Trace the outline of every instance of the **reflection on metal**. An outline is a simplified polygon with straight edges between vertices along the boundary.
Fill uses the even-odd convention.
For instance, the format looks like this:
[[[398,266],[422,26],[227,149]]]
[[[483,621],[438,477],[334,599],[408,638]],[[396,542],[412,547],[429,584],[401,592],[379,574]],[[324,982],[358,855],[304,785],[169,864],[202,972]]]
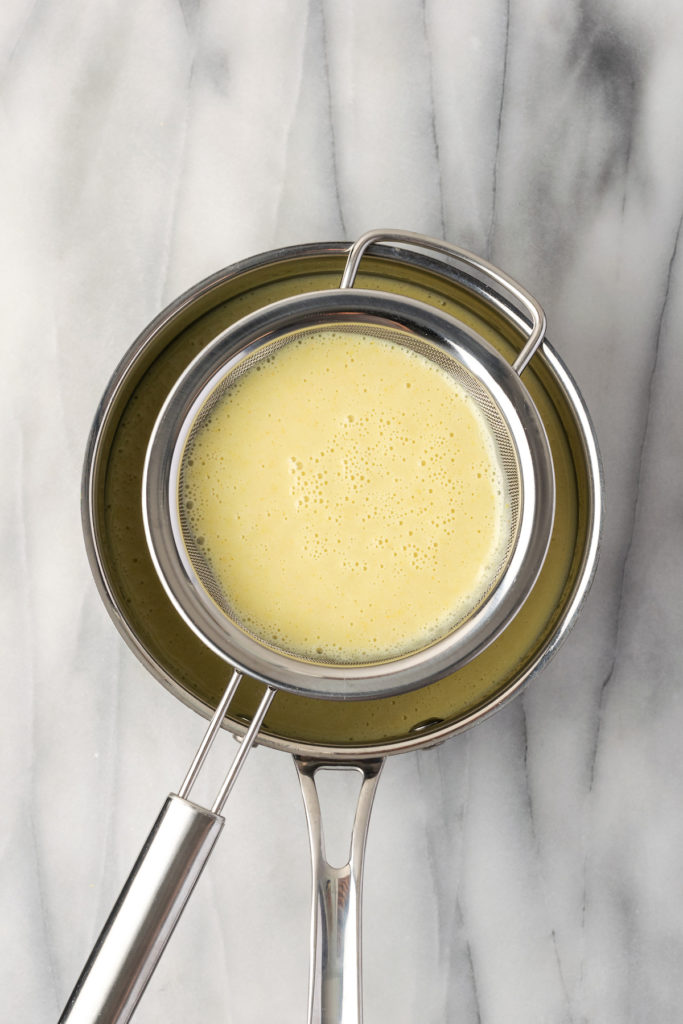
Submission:
[[[276,691],[267,689],[224,779],[211,810],[193,803],[187,799],[219,730],[242,677],[235,671],[228,684],[177,795],[171,794],[166,801],[77,982],[58,1024],[125,1024],[131,1018],[216,842],[224,823],[220,814]]]
[[[362,1019],[361,950],[361,903],[363,858],[373,800],[383,761],[378,758],[344,766],[359,771],[363,780],[358,797],[351,838],[349,862],[341,867],[331,867],[326,858],[321,807],[315,780],[316,772],[323,770],[339,770],[339,766],[312,759],[295,758],[307,817],[313,869],[308,1024],[360,1024]]]

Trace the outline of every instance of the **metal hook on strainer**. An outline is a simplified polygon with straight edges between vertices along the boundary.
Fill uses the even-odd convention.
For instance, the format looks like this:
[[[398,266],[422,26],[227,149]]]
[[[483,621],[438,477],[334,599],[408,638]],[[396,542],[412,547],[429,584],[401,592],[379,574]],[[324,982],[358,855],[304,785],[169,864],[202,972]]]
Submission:
[[[366,234],[351,247],[340,288],[295,296],[267,306],[238,321],[208,344],[180,377],[163,406],[148,445],[143,484],[143,514],[149,550],[162,583],[177,611],[207,646],[236,669],[179,793],[168,799],[61,1018],[62,1022],[128,1021],[222,827],[220,812],[277,689],[334,700],[370,699],[405,692],[447,675],[475,657],[506,627],[528,596],[545,558],[554,516],[554,479],[549,444],[539,415],[519,376],[543,338],[545,318],[536,301],[505,274],[464,250],[417,234],[380,231]],[[185,452],[219,401],[246,373],[280,351],[321,331],[350,332],[390,342],[437,366],[456,381],[485,420],[503,476],[510,513],[501,554],[476,602],[441,634],[411,650],[383,656],[347,659],[305,655],[259,637],[239,618],[196,542],[178,504]],[[369,246],[380,241],[432,250],[458,261],[506,290],[529,319],[528,339],[513,365],[470,328],[425,303],[404,296],[356,287],[358,265]],[[242,672],[267,683],[263,700],[244,737],[236,759],[210,811],[186,799],[237,689]]]

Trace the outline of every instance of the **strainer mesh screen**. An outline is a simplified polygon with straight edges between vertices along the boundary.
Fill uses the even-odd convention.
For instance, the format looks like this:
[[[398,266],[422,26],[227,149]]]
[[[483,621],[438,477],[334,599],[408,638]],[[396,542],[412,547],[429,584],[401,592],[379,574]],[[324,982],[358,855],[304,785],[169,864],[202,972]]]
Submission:
[[[356,323],[337,323],[309,327],[268,340],[226,372],[210,393],[197,413],[186,438],[177,483],[177,506],[180,528],[188,559],[198,582],[215,604],[229,619],[261,644],[302,661],[318,664],[351,664],[327,657],[320,659],[309,657],[265,641],[242,622],[215,576],[202,548],[197,542],[181,500],[184,484],[185,454],[189,451],[198,432],[202,430],[215,407],[238,381],[261,361],[272,356],[283,348],[325,330],[368,335],[403,346],[437,365],[454,379],[474,402],[487,423],[498,459],[505,490],[504,499],[509,512],[507,541],[501,548],[502,554],[490,577],[489,583],[476,605],[449,627],[448,636],[485,603],[500,581],[514,551],[518,529],[521,501],[521,481],[519,463],[512,435],[498,405],[487,388],[467,367],[451,354],[405,330],[378,326],[372,323]],[[352,664],[383,663],[368,659],[356,661]],[[390,656],[385,662],[396,660]]]

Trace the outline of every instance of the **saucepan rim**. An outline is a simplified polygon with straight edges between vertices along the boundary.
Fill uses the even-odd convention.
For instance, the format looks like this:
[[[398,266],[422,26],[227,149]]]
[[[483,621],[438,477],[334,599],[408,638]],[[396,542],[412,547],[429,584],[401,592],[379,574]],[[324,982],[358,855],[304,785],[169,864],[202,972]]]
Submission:
[[[571,600],[546,641],[521,671],[496,697],[462,717],[421,733],[363,744],[337,746],[290,739],[262,731],[258,739],[262,744],[303,757],[347,764],[435,745],[487,718],[518,694],[532,676],[541,671],[568,636],[586,597],[595,572],[604,516],[604,491],[601,458],[592,422],[578,386],[561,358],[545,338],[539,350],[573,412],[586,465],[588,486],[586,496],[587,535],[574,578]],[[109,418],[120,392],[161,331],[218,288],[245,273],[271,265],[282,269],[283,265],[307,257],[340,256],[348,252],[349,243],[312,243],[267,251],[228,266],[197,283],[172,302],[145,327],[117,365],[100,402],[87,442],[82,481],[82,520],[87,556],[101,597],[122,638],[155,679],[190,708],[207,718],[214,710],[182,687],[148,650],[126,618],[109,580],[105,557],[98,540],[96,483]],[[449,280],[464,283],[520,330],[524,325],[520,316],[506,300],[472,276],[420,253],[379,244],[369,249],[369,254],[442,274],[447,268]],[[227,719],[224,726],[239,736],[246,727]]]

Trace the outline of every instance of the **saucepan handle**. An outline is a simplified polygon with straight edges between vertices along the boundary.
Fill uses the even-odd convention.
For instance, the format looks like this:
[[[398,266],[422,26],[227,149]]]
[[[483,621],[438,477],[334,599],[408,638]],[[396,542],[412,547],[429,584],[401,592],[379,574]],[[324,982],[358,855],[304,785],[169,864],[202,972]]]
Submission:
[[[224,823],[221,816],[172,794],[168,798],[101,933],[60,1019],[59,1024],[123,1024],[130,1019],[205,864]]]
[[[362,1024],[361,948],[361,902],[363,859],[372,804],[383,761],[379,759],[355,762],[332,763],[319,760],[295,757],[308,823],[313,875],[311,929],[311,953],[309,983],[309,1024]],[[332,867],[326,859],[321,809],[315,778],[318,770],[339,769],[356,769],[363,777],[358,796],[347,864],[341,867]]]
[[[353,286],[361,258],[369,246],[376,243],[386,242],[434,251],[478,272],[486,280],[502,287],[520,306],[531,322],[527,340],[511,366],[520,375],[543,339],[546,326],[546,318],[542,308],[533,296],[516,281],[484,259],[466,250],[442,240],[414,232],[379,229],[368,232],[359,238],[350,249],[340,286],[347,289]]]

